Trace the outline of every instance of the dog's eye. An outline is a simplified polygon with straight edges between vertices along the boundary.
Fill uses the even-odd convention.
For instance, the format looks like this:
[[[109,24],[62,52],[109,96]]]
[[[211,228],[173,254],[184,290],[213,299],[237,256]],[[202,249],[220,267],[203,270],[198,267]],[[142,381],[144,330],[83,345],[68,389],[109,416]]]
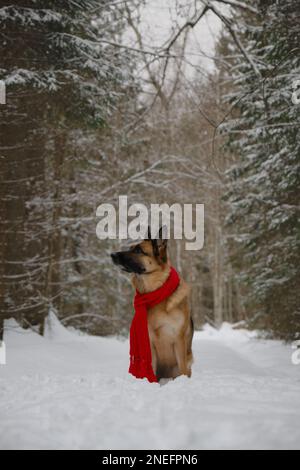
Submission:
[[[138,254],[139,254],[143,253],[142,248],[141,250],[140,246],[137,246],[133,249],[133,253]]]

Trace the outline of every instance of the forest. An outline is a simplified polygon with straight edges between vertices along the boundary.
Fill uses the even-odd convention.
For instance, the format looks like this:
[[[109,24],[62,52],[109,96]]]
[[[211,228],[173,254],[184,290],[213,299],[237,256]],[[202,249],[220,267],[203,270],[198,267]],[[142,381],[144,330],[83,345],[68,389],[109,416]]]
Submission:
[[[99,240],[96,236],[96,207],[105,202],[116,204],[120,195],[127,195],[129,202],[150,203],[200,203],[205,205],[205,244],[201,251],[185,251],[184,240],[170,240],[171,261],[192,287],[191,304],[196,330],[207,324],[217,328],[226,322],[261,331],[263,335],[288,341],[300,339],[300,247],[299,212],[300,180],[300,0],[273,1],[267,0],[169,0],[158,2],[154,0],[27,0],[8,2],[0,0],[0,86],[6,95],[0,106],[0,339],[5,319],[13,318],[24,328],[43,334],[48,312],[54,312],[62,324],[96,336],[127,335],[132,315],[132,288],[128,275],[118,272],[111,262],[110,253],[118,248],[119,240]],[[202,46],[206,33],[210,38],[210,50]]]

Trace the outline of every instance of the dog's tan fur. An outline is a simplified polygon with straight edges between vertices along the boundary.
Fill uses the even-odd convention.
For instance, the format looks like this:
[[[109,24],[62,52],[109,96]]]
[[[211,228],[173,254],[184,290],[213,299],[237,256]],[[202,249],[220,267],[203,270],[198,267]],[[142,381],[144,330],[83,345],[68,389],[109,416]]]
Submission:
[[[169,298],[148,311],[148,327],[151,347],[153,371],[157,375],[158,379],[163,378],[174,378],[181,375],[191,376],[191,366],[193,361],[192,350],[193,325],[189,305],[189,300],[190,288],[182,278],[177,289]],[[145,273],[141,274],[134,274],[132,277],[133,286],[141,293],[145,293],[153,291],[162,286],[168,277],[170,270],[170,264],[167,255],[167,245],[166,241],[161,241],[158,246],[158,254],[154,249],[151,240],[145,240],[139,245],[143,252],[135,255],[133,247],[132,256],[139,259],[136,261],[145,268]]]

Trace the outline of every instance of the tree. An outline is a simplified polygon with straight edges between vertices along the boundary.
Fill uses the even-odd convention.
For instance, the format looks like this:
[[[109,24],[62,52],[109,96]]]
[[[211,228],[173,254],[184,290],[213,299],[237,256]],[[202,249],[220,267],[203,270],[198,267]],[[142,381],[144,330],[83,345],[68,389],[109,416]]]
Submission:
[[[124,84],[129,83],[131,74],[131,60],[127,51],[115,46],[114,41],[121,34],[124,24],[118,4],[110,6],[110,1],[90,0],[45,1],[26,0],[16,3],[2,3],[0,11],[1,34],[0,53],[2,58],[0,78],[5,81],[7,90],[7,106],[1,106],[1,216],[1,301],[0,314],[1,322],[5,316],[13,316],[25,325],[38,325],[42,331],[44,317],[49,306],[57,302],[61,292],[60,265],[63,243],[60,223],[62,214],[64,187],[70,175],[66,173],[66,160],[71,158],[69,152],[70,132],[79,128],[89,133],[102,129],[116,102],[124,92]],[[80,161],[87,161],[86,154]]]
[[[292,103],[292,84],[300,72],[299,30],[297,26],[299,15],[299,2],[290,0],[286,2],[255,2],[259,14],[241,13],[233,18],[234,23],[239,24],[243,31],[242,39],[246,54],[240,54],[235,43],[231,42],[231,56],[235,56],[232,66],[234,72],[232,89],[227,96],[233,108],[233,118],[223,126],[229,136],[229,147],[237,159],[230,171],[227,195],[230,205],[230,212],[227,218],[234,237],[233,247],[235,266],[239,271],[239,281],[247,287],[246,296],[249,314],[256,320],[253,324],[269,328],[275,335],[289,339],[300,333],[299,286],[300,279],[299,198],[300,177],[299,158],[300,151],[298,134],[300,121],[299,107]]]

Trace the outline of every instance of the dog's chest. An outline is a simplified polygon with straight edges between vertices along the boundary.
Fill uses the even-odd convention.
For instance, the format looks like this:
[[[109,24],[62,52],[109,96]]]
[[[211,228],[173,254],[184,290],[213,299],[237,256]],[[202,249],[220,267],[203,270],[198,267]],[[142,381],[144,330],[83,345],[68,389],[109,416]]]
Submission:
[[[180,333],[184,324],[184,316],[181,310],[175,308],[171,311],[167,312],[165,307],[166,303],[163,303],[158,306],[153,308],[148,311],[148,325],[150,336],[153,338],[160,339],[168,337],[170,339],[175,339]]]

